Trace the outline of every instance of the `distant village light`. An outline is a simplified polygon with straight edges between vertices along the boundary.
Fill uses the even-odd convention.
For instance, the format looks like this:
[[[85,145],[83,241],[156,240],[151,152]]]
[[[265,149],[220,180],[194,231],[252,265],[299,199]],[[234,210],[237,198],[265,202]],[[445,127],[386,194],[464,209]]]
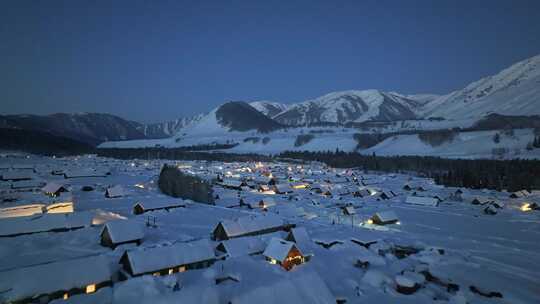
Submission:
[[[64,293],[63,298],[65,300],[67,300],[69,298],[69,294],[68,293]]]
[[[524,203],[520,208],[521,211],[526,212],[533,210],[532,209],[530,203]]]
[[[91,285],[87,285],[86,288],[86,292],[87,294],[92,293],[96,291],[96,285],[94,284],[89,284]]]

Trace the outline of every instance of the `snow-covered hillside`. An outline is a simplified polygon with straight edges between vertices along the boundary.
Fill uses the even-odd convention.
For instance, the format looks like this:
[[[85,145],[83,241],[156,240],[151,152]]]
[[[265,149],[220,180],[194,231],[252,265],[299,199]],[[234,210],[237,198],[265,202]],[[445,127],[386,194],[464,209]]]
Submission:
[[[325,122],[337,123],[356,122],[360,122],[370,120],[388,121],[410,119],[416,118],[415,112],[422,104],[421,102],[409,99],[402,95],[391,93],[387,93],[376,90],[366,90],[360,91],[353,90],[349,91],[334,92],[315,99],[291,105],[287,110],[275,116],[274,119],[283,124],[292,125],[301,125]]]
[[[491,113],[496,113],[506,115],[529,115],[540,114],[540,55],[533,57],[515,64],[495,75],[486,77],[470,84],[465,88],[440,97],[428,103],[422,111],[422,115],[426,117],[440,117],[451,118],[474,117],[481,117]]]
[[[425,141],[421,140],[418,134],[404,135],[398,135],[388,138],[382,142],[371,148],[360,151],[359,152],[365,154],[370,154],[374,153],[379,156],[410,155],[429,156],[433,156],[449,158],[465,158],[470,159],[491,158],[502,159],[525,158],[540,158],[540,149],[535,149],[531,151],[526,150],[527,144],[533,141],[534,135],[533,130],[529,129],[515,130],[513,135],[505,135],[501,130],[486,131],[464,132],[458,133],[453,139],[436,146],[434,146]],[[499,143],[495,142],[494,137],[498,132],[500,139]]]
[[[200,121],[206,114],[199,114],[194,116],[188,117],[184,117],[173,120],[160,123],[154,123],[141,125],[138,129],[142,131],[146,137],[151,138],[164,138],[173,136],[178,133],[181,129],[186,128]]]
[[[288,105],[276,102],[268,101],[256,101],[248,103],[250,104],[250,105],[260,112],[269,117],[273,117],[278,114],[288,109]]]

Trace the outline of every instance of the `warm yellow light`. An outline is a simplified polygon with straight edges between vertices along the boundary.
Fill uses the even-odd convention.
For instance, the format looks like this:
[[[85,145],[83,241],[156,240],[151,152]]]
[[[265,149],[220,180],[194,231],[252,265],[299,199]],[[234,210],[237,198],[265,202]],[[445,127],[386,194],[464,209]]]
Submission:
[[[158,272],[155,272],[151,275],[158,277],[156,276],[160,276],[160,273]]]
[[[68,293],[64,293],[63,298],[65,300],[67,300],[69,297]]]
[[[304,184],[300,184],[298,185],[294,185],[293,188],[296,189],[304,189],[308,186]]]
[[[272,257],[269,262],[271,263],[269,264],[277,264],[277,260],[273,259]]]
[[[92,285],[87,285],[86,288],[86,293],[89,294],[87,293],[92,293],[96,291],[96,285],[94,284],[90,284]]]
[[[268,176],[269,178],[273,178],[273,174],[271,172]]]
[[[173,274],[173,269],[171,269],[173,268],[169,269],[168,274],[170,274],[168,275]]]
[[[524,203],[520,208],[520,210],[524,212],[530,211],[533,209],[531,208],[529,203]]]
[[[369,219],[365,222],[368,224],[373,224],[373,220],[371,219]]]
[[[178,272],[185,272],[186,270],[185,266],[181,266],[178,268]]]

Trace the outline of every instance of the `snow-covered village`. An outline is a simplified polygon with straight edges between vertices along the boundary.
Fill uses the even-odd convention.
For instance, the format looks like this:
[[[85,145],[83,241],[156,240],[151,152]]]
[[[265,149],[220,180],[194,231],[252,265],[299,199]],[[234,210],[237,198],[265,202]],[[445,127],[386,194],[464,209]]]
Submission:
[[[0,298],[2,302],[25,303],[34,301],[55,303],[429,303],[534,303],[538,298],[539,250],[540,192],[476,190],[439,186],[429,179],[403,174],[383,174],[350,169],[336,169],[317,162],[236,162],[143,160],[118,160],[91,155],[57,158],[5,153],[0,160],[2,204],[0,211]],[[184,174],[186,181],[177,189],[167,177],[168,171]],[[191,196],[199,201],[174,196]]]
[[[2,0],[0,8],[0,304],[540,304],[540,0],[461,0],[295,1],[242,0],[222,1],[58,0],[54,1]]]

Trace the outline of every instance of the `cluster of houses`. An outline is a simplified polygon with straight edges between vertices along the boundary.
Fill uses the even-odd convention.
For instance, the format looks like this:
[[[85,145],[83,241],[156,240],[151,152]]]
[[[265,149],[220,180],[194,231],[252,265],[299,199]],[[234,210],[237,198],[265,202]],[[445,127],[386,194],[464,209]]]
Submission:
[[[113,206],[129,201],[128,211],[123,218],[96,223],[93,210],[77,211],[72,194],[86,192],[80,185],[95,179],[110,178],[111,170],[49,168],[47,174],[59,178],[39,179],[40,173],[34,166],[12,166],[0,168],[3,183],[11,185],[2,189],[6,194],[18,190],[12,186],[21,182],[40,181],[32,190],[42,201],[23,204],[15,202],[11,206],[0,208],[0,238],[14,238],[31,234],[64,233],[85,229],[99,235],[95,244],[105,251],[89,254],[76,258],[0,271],[0,291],[9,290],[0,295],[0,301],[25,303],[37,300],[46,303],[55,299],[68,299],[79,294],[91,294],[105,287],[140,276],[167,276],[210,267],[215,264],[233,262],[248,256],[268,267],[274,267],[287,274],[304,269],[317,258],[314,248],[329,249],[346,241],[339,239],[312,239],[304,223],[316,219],[322,228],[347,223],[363,227],[391,225],[400,228],[399,209],[391,207],[397,204],[403,208],[439,208],[441,204],[463,201],[482,207],[485,214],[493,215],[506,206],[501,197],[471,193],[465,189],[448,189],[412,178],[406,179],[389,174],[384,176],[351,170],[338,170],[316,163],[309,165],[278,163],[209,163],[202,166],[178,163],[180,169],[213,182],[215,206],[207,206],[207,212],[214,210],[226,210],[238,216],[217,220],[206,236],[182,240],[156,240],[156,225],[148,219],[178,214],[178,227],[182,227],[184,217],[188,217],[195,202],[176,198],[154,199],[144,184],[136,184],[134,191],[130,191],[127,184],[104,182],[107,186],[89,182],[87,187],[98,188],[102,191],[91,191],[101,204]],[[160,167],[152,162],[134,161],[121,168],[121,172],[131,176],[156,170]],[[323,281],[312,274],[300,273],[297,279],[290,279],[297,285],[281,287],[301,290],[306,283],[296,281],[303,276],[324,291],[326,298],[329,294]],[[508,194],[508,199],[530,201],[523,206],[527,211],[540,209],[532,199],[536,194],[524,190]],[[404,276],[397,279],[397,291],[403,294],[413,294],[418,287]],[[379,241],[369,236],[350,238],[351,242],[366,250]],[[216,276],[215,285],[240,281],[240,276],[227,272]],[[357,260],[358,267],[379,263],[382,258],[375,256],[368,260]],[[92,159],[96,166],[102,168],[113,165],[112,161]],[[254,296],[246,292],[235,303],[250,303]],[[375,206],[367,214],[365,205]],[[26,283],[14,285],[7,279]],[[181,228],[176,228],[175,232],[182,233]]]

